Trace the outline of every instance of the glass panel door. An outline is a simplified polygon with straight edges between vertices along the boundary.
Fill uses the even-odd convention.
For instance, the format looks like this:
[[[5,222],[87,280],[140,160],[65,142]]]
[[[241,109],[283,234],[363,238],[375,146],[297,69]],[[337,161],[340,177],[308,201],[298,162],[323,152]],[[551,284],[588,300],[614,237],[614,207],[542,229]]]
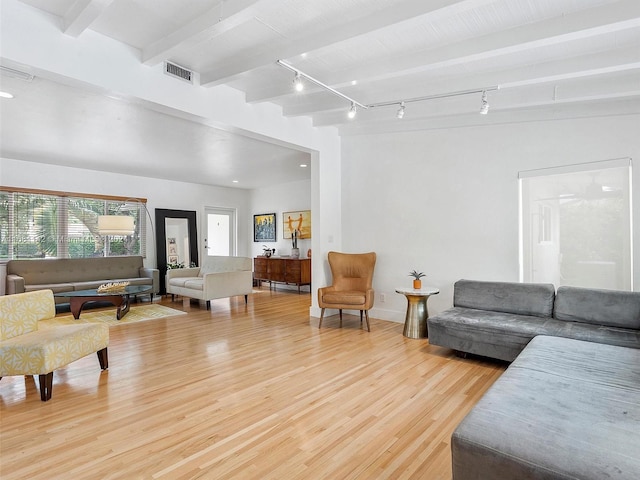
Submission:
[[[205,207],[205,220],[206,218],[204,245],[206,255],[211,256],[234,256],[236,253],[236,217],[235,210],[215,207]]]
[[[623,290],[633,290],[632,278],[631,179],[631,163],[629,159],[622,159],[534,171],[520,172],[521,200],[521,280],[525,282],[551,282],[557,287],[562,285]]]

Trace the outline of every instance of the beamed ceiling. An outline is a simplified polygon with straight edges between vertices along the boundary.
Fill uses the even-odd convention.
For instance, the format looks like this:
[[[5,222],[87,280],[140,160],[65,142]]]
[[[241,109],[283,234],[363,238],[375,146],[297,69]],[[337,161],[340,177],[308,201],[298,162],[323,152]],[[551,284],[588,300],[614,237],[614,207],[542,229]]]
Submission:
[[[247,103],[270,102],[281,106],[284,116],[308,116],[315,126],[334,126],[345,135],[627,113],[640,112],[640,1],[632,0],[224,0],[21,0],[25,4],[48,13],[58,20],[62,34],[78,38],[91,30],[134,48],[142,65],[157,66],[168,60],[196,73],[193,88],[212,88],[223,83],[244,93]],[[354,120],[347,117],[350,102],[305,79],[302,93],[293,89],[294,73],[276,64],[279,59],[365,106],[390,102],[390,106],[359,109]],[[488,87],[489,115],[480,115],[481,90]],[[294,155],[288,160],[299,163],[304,155],[274,149],[273,156]],[[404,118],[396,119],[397,103],[407,100]],[[445,98],[409,102],[413,99],[445,94]],[[446,97],[448,93],[477,90],[474,94]]]

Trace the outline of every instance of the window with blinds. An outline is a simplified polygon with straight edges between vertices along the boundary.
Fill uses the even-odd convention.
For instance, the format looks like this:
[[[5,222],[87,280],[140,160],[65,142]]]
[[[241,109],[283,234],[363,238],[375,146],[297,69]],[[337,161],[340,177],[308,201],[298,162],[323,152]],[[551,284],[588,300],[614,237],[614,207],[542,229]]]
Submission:
[[[146,255],[146,242],[145,201],[102,196],[93,197],[89,195],[62,192],[26,190],[0,187],[0,259],[49,258],[77,258],[103,256]],[[99,215],[125,215],[134,217],[135,230],[133,234],[128,236],[103,236],[98,230],[98,219]]]

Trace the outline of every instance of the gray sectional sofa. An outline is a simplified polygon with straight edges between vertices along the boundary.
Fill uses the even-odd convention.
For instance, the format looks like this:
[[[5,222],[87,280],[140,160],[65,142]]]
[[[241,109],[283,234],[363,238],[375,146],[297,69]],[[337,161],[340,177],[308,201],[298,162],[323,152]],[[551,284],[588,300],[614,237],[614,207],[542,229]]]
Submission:
[[[551,336],[536,336],[455,429],[451,439],[453,480],[640,480],[640,349],[628,348]]]
[[[635,480],[640,478],[640,292],[625,292],[559,286],[556,293],[552,285],[461,280],[454,285],[454,307],[428,319],[429,343],[457,350],[513,362],[453,432],[452,445],[453,480],[598,480],[602,479]]]
[[[560,286],[556,292],[553,285],[503,282],[485,282],[470,280],[460,280],[454,284],[454,307],[428,319],[429,344],[448,347],[460,352],[480,355],[512,362],[531,340],[538,335],[548,335],[636,348],[640,348],[640,292],[629,292]]]
[[[95,289],[103,283],[129,281],[131,285],[151,285],[153,294],[159,292],[159,273],[157,269],[143,267],[143,260],[141,256],[123,256],[116,257],[38,259],[18,260],[12,260],[7,263],[6,294],[12,294],[45,289],[50,289],[55,293],[91,289]],[[64,298],[56,297],[56,303],[65,303],[69,301]]]

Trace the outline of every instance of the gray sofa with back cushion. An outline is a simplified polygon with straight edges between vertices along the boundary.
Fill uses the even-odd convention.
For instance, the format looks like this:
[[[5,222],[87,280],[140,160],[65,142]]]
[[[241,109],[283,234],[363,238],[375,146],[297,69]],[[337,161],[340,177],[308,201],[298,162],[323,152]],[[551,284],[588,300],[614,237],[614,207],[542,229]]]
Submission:
[[[469,280],[460,280],[454,284],[453,307],[428,319],[429,344],[448,347],[460,352],[475,354],[512,362],[529,342],[536,335],[548,335],[629,347],[640,348],[640,293],[561,286],[556,293],[553,285],[503,282],[485,282]]]
[[[91,289],[95,289],[103,283],[129,281],[131,285],[150,285],[154,294],[159,292],[159,274],[157,269],[143,267],[143,258],[139,256],[123,256],[116,257],[38,259],[18,260],[12,260],[7,263],[6,294],[12,294],[37,290],[50,289],[55,293]],[[64,298],[56,297],[56,303],[69,302]]]
[[[568,479],[599,480],[605,478],[631,480],[640,479],[640,293],[570,287],[559,287],[555,293],[552,285],[461,280],[454,285],[454,307],[428,319],[429,342],[458,350],[513,362],[453,432],[452,444],[453,480],[525,480]]]

